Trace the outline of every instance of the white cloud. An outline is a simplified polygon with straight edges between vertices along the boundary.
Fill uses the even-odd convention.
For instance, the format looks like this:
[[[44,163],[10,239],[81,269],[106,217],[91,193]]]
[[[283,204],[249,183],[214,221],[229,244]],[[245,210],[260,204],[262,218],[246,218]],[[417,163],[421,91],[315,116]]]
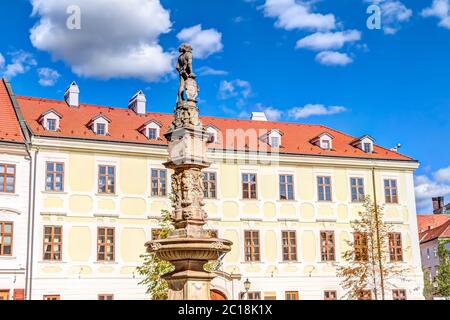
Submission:
[[[18,51],[7,53],[10,57],[10,63],[5,63],[5,58],[1,55],[0,62],[0,74],[5,77],[12,78],[19,74],[23,74],[29,71],[31,67],[38,65],[32,54],[21,50]]]
[[[39,70],[38,68],[39,83],[41,86],[45,86],[49,87],[50,86],[54,86],[59,78],[60,78],[60,74],[55,70],[48,68],[40,68]]]
[[[450,180],[444,181],[445,180],[431,179],[425,175],[415,176],[415,188],[416,204],[419,212],[424,213],[432,213],[432,197],[442,196],[446,196],[450,195]],[[443,172],[440,170],[449,170],[449,168],[439,170],[433,174],[434,177],[439,176],[438,172]]]
[[[266,107],[268,108],[264,108],[263,111],[266,115],[269,121],[277,121],[281,119],[284,113],[284,112],[278,109],[271,107]]]
[[[0,70],[4,68],[5,64],[5,60],[4,56],[0,53]]]
[[[207,66],[203,66],[198,69],[198,73],[202,76],[215,75],[227,75],[228,73],[227,71],[223,70],[215,69]]]
[[[298,29],[321,30],[330,30],[336,27],[335,15],[331,14],[322,14],[313,12],[312,2],[301,2],[294,0],[266,0],[265,4],[262,6],[264,11],[265,16],[276,18],[275,27],[282,28],[288,30]]]
[[[316,61],[324,65],[337,65],[344,66],[353,62],[353,59],[347,55],[347,54],[334,51],[325,51],[318,53],[316,56]]]
[[[421,13],[422,16],[427,17],[436,17],[440,20],[438,25],[445,28],[450,29],[450,1],[448,0],[433,0],[431,7],[427,8],[424,9]]]
[[[240,16],[237,16],[232,19],[234,23],[240,23],[245,21],[246,19],[244,17]]]
[[[314,50],[333,50],[340,49],[348,42],[352,42],[361,40],[361,32],[357,30],[347,30],[349,31],[335,32],[317,32],[297,41],[296,48],[304,48]]]
[[[39,21],[30,31],[30,38],[33,45],[38,49],[49,52],[55,60],[62,60],[70,66],[77,75],[104,79],[115,78],[137,78],[149,81],[156,81],[173,70],[173,55],[164,51],[158,42],[159,35],[170,31],[171,25],[169,11],[163,8],[159,0],[61,0],[30,0],[33,7],[33,16],[39,17]],[[81,29],[72,30],[66,27],[66,22],[70,15],[66,13],[67,8],[73,5],[79,6],[81,14]]]
[[[285,112],[281,110],[270,106],[266,106],[261,103],[257,103],[255,106],[255,108],[257,111],[264,112],[268,120],[273,121],[277,121],[281,119]]]
[[[215,29],[208,29],[202,30],[201,24],[199,24],[188,28],[182,29],[177,35],[177,37],[180,41],[188,43],[192,45],[193,49],[193,56],[202,59],[206,58],[215,53],[219,52],[223,49],[222,38],[222,34]]]
[[[228,99],[234,97],[240,97],[240,103],[242,103],[244,99],[248,98],[252,92],[250,83],[247,81],[239,79],[234,79],[236,80],[228,81],[225,80],[220,82],[218,97],[221,99]]]
[[[450,182],[450,165],[449,167],[440,169],[433,174],[434,178],[438,181],[443,182]]]
[[[340,113],[347,111],[346,107],[340,106],[331,106],[327,107],[322,104],[308,104],[303,107],[294,107],[288,111],[288,115],[292,118],[296,119],[307,118],[311,116],[332,115]]]
[[[401,1],[393,0],[365,0],[365,2],[378,5],[381,10],[381,21],[383,30],[385,34],[394,34],[398,32],[401,27],[401,23],[406,22],[411,18],[413,14],[412,10],[406,7]]]

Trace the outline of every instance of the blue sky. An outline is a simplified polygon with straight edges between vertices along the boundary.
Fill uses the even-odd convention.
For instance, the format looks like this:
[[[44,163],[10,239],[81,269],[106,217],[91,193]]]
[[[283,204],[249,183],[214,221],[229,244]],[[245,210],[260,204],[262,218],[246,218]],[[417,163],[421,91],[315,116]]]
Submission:
[[[274,120],[324,124],[356,136],[370,133],[382,146],[391,147],[402,143],[401,152],[418,159],[422,164],[416,175],[416,193],[420,212],[430,212],[431,196],[450,195],[450,80],[450,0],[397,1],[384,0],[297,1],[293,0],[200,0],[192,1],[170,0],[3,0],[0,5],[0,74],[10,78],[17,94],[61,99],[66,88],[75,79],[80,86],[82,102],[123,107],[137,90],[143,89],[149,101],[149,111],[170,112],[174,106],[177,84],[173,66],[176,49],[182,41],[190,41],[196,50],[195,66],[201,88],[200,105],[202,114],[229,117],[248,118],[250,111],[264,111]],[[380,29],[368,29],[366,9],[374,3],[380,8],[381,21]],[[73,8],[66,12],[70,5],[76,5],[80,11],[79,21]],[[67,27],[67,19],[73,17],[71,27]]]

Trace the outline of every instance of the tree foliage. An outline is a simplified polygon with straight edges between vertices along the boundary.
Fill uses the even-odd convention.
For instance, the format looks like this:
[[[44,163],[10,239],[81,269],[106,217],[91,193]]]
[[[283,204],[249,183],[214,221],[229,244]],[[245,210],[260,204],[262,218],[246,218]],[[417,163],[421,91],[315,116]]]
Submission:
[[[138,273],[144,277],[142,281],[138,283],[147,287],[147,293],[151,295],[152,300],[166,300],[168,297],[168,284],[161,276],[169,272],[173,271],[173,265],[166,261],[160,259],[153,253],[147,253],[140,256],[143,260],[143,264],[137,268]],[[170,217],[170,213],[164,209],[162,212],[162,219],[159,223],[158,236],[159,239],[166,239],[173,227]]]
[[[449,240],[445,241],[439,241],[438,251],[439,263],[437,270],[436,281],[437,285],[436,294],[442,297],[450,297],[450,263],[449,250],[446,249],[446,244],[450,242]]]
[[[337,275],[342,278],[341,286],[348,291],[344,297],[351,299],[358,298],[362,290],[373,290],[374,295],[376,300],[381,299],[385,299],[385,292],[388,287],[396,288],[390,283],[394,279],[398,280],[402,279],[404,274],[407,270],[395,263],[389,262],[389,234],[392,230],[391,225],[385,223],[383,218],[384,212],[384,208],[375,204],[368,195],[364,200],[364,211],[359,212],[358,219],[352,222],[353,235],[360,234],[360,240],[358,242],[347,240],[348,250],[343,253],[342,257],[344,261],[344,265],[337,267]]]
[[[434,290],[432,281],[431,280],[431,276],[429,270],[425,269],[423,270],[424,284],[423,294],[426,300],[432,300],[434,294]]]

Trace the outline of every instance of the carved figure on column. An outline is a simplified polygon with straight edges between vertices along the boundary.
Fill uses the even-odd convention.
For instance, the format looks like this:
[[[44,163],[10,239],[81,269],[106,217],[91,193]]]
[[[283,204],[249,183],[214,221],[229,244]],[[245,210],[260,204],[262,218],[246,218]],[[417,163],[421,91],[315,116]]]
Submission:
[[[178,94],[177,102],[185,101],[185,93],[189,101],[193,101],[195,102],[198,95],[199,89],[196,79],[196,75],[193,71],[192,62],[193,58],[192,51],[192,47],[188,44],[182,44],[179,48],[180,55],[178,59],[176,68],[180,76]]]

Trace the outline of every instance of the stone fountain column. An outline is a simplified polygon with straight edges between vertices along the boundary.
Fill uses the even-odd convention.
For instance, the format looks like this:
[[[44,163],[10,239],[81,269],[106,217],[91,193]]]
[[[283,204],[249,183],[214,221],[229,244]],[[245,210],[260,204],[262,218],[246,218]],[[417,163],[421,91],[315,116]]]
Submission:
[[[196,102],[199,89],[192,68],[192,48],[188,45],[181,45],[177,69],[180,73],[180,90],[175,112],[174,121],[165,136],[168,140],[169,160],[163,165],[174,171],[171,182],[172,188],[172,208],[171,219],[175,228],[167,238],[146,243],[148,252],[153,252],[161,259],[171,262],[175,267],[174,271],[162,277],[169,283],[169,300],[210,300],[210,282],[216,276],[210,272],[204,270],[204,266],[207,262],[216,260],[231,250],[232,241],[214,238],[209,231],[203,228],[206,223],[207,215],[203,208],[203,174],[201,170],[209,167],[210,163],[206,157],[208,134],[199,119],[199,112]],[[183,92],[188,97],[186,102]]]

